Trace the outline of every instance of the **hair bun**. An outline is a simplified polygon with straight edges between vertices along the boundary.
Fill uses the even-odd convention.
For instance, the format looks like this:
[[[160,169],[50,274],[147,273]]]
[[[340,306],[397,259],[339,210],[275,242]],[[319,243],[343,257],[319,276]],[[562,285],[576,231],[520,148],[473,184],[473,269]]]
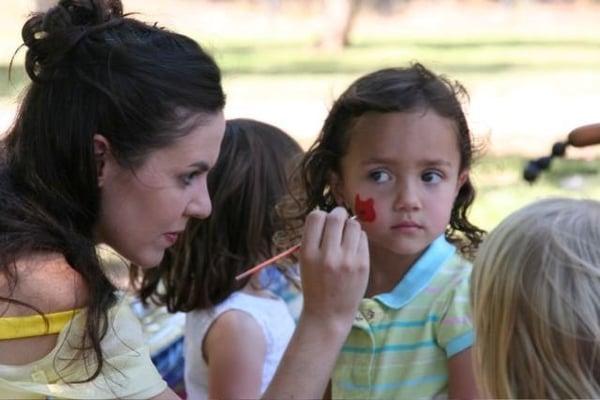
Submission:
[[[79,26],[92,26],[102,24],[114,18],[120,18],[123,14],[123,8],[120,0],[60,0],[58,4],[50,9],[43,15],[40,28],[45,32],[50,33]]]
[[[77,43],[89,33],[100,30],[123,18],[123,8],[120,0],[60,0],[57,5],[51,8],[46,13],[35,13],[24,25],[22,31],[23,44],[28,47],[25,64],[27,72],[31,79],[38,82],[44,78],[50,78],[53,74],[44,74],[44,70],[50,70],[62,60],[65,54],[71,50]]]
[[[69,26],[91,26],[101,24],[106,22],[113,18],[117,18],[122,17],[123,12],[122,5],[120,0],[60,0],[58,5],[48,10],[44,18],[43,29],[51,29],[54,27],[61,28],[65,28]]]

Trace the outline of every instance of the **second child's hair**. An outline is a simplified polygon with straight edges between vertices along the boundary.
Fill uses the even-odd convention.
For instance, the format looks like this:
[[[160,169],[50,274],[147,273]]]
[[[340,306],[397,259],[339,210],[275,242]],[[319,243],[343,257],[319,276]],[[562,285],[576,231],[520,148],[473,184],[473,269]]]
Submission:
[[[479,378],[486,395],[495,398],[600,398],[600,203],[591,200],[549,199],[534,203],[512,214],[490,233],[481,247],[474,263],[471,292],[475,330],[477,334],[474,350]]]
[[[341,159],[346,155],[351,137],[352,127],[359,117],[368,112],[390,113],[395,112],[424,112],[430,110],[442,117],[450,119],[454,124],[460,156],[460,171],[470,168],[474,154],[474,148],[469,128],[461,104],[461,99],[467,96],[465,89],[458,83],[437,75],[418,63],[406,68],[391,68],[379,70],[361,77],[350,85],[334,103],[325,121],[319,136],[304,158],[300,169],[303,188],[294,192],[297,201],[288,200],[280,207],[288,222],[288,231],[296,231],[283,239],[292,242],[297,240],[300,223],[315,208],[329,211],[337,205],[330,184],[331,172],[340,173]],[[475,190],[469,178],[459,191],[452,209],[450,222],[445,235],[452,242],[458,244],[462,252],[467,255],[472,255],[480,242],[484,232],[472,224],[467,217],[467,212],[475,197]],[[300,212],[297,203],[302,203]],[[464,238],[458,235],[461,231]]]
[[[246,119],[235,119],[227,121],[219,158],[208,176],[208,189],[214,205],[212,216],[203,220],[191,220],[186,228],[184,235],[172,249],[168,250],[159,268],[145,273],[140,293],[144,301],[151,299],[158,304],[166,304],[170,312],[210,308],[226,299],[229,295],[245,286],[250,278],[236,281],[235,276],[252,266],[272,256],[275,250],[272,240],[275,232],[281,229],[281,222],[274,211],[275,204],[288,192],[288,176],[293,163],[298,161],[303,151],[297,142],[280,129],[262,122]]]

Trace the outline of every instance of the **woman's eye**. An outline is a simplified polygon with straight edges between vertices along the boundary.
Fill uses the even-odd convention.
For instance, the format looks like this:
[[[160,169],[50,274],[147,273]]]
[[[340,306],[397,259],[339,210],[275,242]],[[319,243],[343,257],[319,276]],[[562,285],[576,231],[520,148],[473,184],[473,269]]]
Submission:
[[[194,171],[194,172],[189,173],[182,176],[181,179],[184,185],[187,186],[191,184],[194,179],[195,178],[199,175],[198,171]]]
[[[391,175],[388,173],[384,171],[374,171],[369,174],[371,179],[378,183],[380,183],[387,182],[391,180]]]
[[[441,173],[434,171],[428,171],[430,172],[425,172],[422,176],[422,180],[427,183],[437,183],[441,181],[443,177]]]

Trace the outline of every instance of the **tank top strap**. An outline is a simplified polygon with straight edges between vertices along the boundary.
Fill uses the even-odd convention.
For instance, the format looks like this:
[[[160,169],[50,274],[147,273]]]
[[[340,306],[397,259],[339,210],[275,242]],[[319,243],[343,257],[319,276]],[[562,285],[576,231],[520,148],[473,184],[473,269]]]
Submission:
[[[0,340],[16,339],[56,334],[60,332],[65,326],[81,309],[75,309],[47,314],[39,314],[27,316],[9,317],[0,317]]]

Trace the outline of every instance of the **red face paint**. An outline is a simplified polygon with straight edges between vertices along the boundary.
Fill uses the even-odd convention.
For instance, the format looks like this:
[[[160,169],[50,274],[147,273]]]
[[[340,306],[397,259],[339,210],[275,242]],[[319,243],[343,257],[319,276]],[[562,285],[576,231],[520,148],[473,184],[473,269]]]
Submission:
[[[358,219],[365,222],[372,222],[376,219],[376,215],[374,207],[374,198],[369,198],[365,200],[361,200],[359,194],[356,194],[355,199],[355,211]]]

